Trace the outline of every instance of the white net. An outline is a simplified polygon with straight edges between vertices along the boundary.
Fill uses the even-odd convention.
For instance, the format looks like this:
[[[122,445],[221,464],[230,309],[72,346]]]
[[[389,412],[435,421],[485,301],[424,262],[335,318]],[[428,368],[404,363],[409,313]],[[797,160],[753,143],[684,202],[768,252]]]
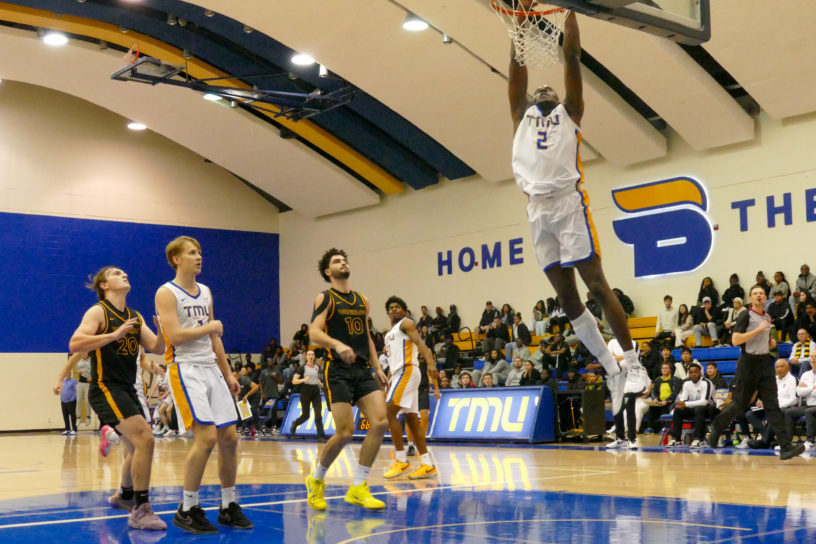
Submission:
[[[523,66],[532,66],[545,67],[558,62],[559,38],[562,32],[568,11],[541,2],[526,0],[491,0],[491,6],[498,16],[513,41],[516,61]]]

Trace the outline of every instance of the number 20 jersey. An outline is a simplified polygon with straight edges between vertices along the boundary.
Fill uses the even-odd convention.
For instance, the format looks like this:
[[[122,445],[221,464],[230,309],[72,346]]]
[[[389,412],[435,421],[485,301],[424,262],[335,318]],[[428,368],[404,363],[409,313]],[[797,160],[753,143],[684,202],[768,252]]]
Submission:
[[[202,326],[210,321],[210,309],[212,305],[212,297],[209,288],[201,283],[197,283],[198,293],[195,297],[171,281],[162,285],[171,291],[176,298],[176,310],[181,329],[189,329]],[[165,334],[165,342],[166,348],[164,357],[167,364],[191,364],[199,366],[216,366],[216,359],[209,335],[205,335],[176,346],[171,344]]]
[[[354,291],[347,293],[342,293],[332,289],[324,291],[324,296],[330,297],[329,311],[326,321],[326,332],[330,337],[340,341],[352,348],[356,355],[358,360],[367,364],[370,359],[369,338],[366,325],[367,315],[366,302],[360,294]],[[341,357],[332,349],[330,353],[333,360],[343,361]]]
[[[512,159],[513,172],[517,183],[526,195],[558,195],[567,191],[574,191],[581,177],[581,165],[579,151],[581,136],[580,128],[572,119],[563,105],[559,103],[547,116],[543,115],[537,105],[530,106],[525,112],[514,137]]]
[[[134,318],[138,318],[138,323],[127,333],[121,338],[90,352],[91,366],[91,381],[96,383],[124,385],[132,388],[135,382],[140,345],[139,344],[142,322],[141,316],[136,311],[126,306],[123,312],[118,311],[108,300],[102,300],[97,303],[103,310],[105,315],[105,328],[98,334],[107,334],[113,332],[128,320]]]

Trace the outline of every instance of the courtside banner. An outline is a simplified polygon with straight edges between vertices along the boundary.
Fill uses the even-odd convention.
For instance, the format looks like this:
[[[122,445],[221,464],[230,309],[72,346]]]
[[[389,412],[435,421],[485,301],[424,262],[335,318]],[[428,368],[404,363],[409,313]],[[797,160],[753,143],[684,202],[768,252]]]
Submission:
[[[537,442],[555,441],[554,422],[554,405],[551,391],[548,387],[540,386],[528,387],[462,389],[442,389],[441,398],[437,404],[429,435],[430,440],[445,441]]]

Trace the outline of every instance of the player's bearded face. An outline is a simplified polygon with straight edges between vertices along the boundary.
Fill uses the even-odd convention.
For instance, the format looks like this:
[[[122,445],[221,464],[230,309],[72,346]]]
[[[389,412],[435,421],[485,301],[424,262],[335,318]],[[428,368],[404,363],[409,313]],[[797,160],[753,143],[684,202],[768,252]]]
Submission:
[[[344,264],[340,265],[336,265],[330,268],[330,273],[333,278],[338,279],[348,279],[350,275],[350,270],[347,265]]]

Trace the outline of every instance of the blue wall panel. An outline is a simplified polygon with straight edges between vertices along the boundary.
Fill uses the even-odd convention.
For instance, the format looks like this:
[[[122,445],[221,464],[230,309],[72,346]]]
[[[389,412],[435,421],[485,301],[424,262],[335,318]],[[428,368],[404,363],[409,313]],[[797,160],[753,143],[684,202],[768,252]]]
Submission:
[[[203,249],[203,268],[199,280],[213,291],[215,316],[224,322],[224,345],[227,350],[260,351],[271,336],[279,337],[279,234],[92,220],[34,215],[0,213],[0,352],[67,352],[69,339],[85,312],[96,300],[95,293],[84,288],[84,281],[104,265],[119,266],[128,273],[132,287],[127,304],[142,313],[149,323],[154,312],[154,294],[160,285],[174,277],[174,272],[165,259],[164,248],[168,242],[179,235],[189,235],[199,240]]]

